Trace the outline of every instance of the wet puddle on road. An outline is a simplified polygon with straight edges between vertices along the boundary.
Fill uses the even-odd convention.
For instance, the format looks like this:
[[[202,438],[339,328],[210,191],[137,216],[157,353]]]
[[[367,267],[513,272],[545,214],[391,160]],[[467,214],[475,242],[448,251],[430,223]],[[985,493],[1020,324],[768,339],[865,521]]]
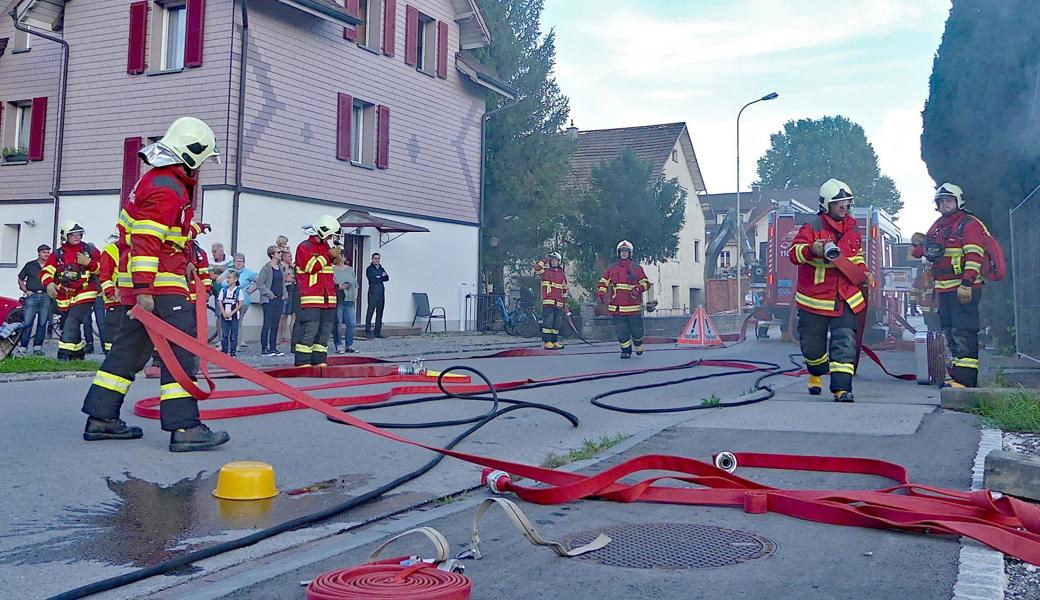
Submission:
[[[217,474],[201,474],[164,486],[127,475],[125,480],[106,479],[107,487],[117,496],[116,500],[89,507],[67,507],[62,515],[49,521],[27,520],[15,524],[0,539],[0,564],[27,565],[72,561],[96,560],[115,565],[138,567],[152,565],[185,553],[334,506],[350,499],[349,491],[362,487],[373,478],[368,474],[350,474],[291,490],[284,490],[275,498],[253,501],[220,500],[212,496]],[[402,493],[390,495],[332,517],[338,522],[357,522],[401,510],[430,499],[428,494]],[[28,538],[38,539],[47,533],[54,536],[40,542],[29,542]],[[171,575],[190,573],[195,568],[190,566]]]

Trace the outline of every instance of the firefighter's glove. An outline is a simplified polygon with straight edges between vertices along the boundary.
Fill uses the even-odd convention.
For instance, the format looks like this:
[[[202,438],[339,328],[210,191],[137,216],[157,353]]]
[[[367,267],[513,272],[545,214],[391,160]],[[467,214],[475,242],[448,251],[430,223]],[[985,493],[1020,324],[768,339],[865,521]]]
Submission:
[[[56,284],[52,282],[47,285],[46,292],[51,299],[56,298],[57,292],[57,288]]]
[[[200,229],[200,234],[204,234],[209,232],[213,229],[212,228],[211,224],[207,223],[201,223],[200,225],[199,223]]]
[[[960,304],[967,304],[972,301],[973,291],[972,287],[962,284],[957,288],[957,299]]]
[[[330,249],[330,253],[334,258],[338,258],[342,256],[342,248],[338,246],[334,246]]]
[[[876,287],[876,282],[875,278],[872,273],[868,271],[866,274],[866,283],[867,287],[872,288]]]
[[[824,257],[824,242],[821,240],[817,240],[812,243],[811,250],[812,254],[818,257]]]
[[[78,264],[84,266],[88,266],[91,261],[90,255],[84,252],[77,253],[77,260],[76,258]]]
[[[149,294],[139,294],[136,298],[136,305],[134,310],[141,310],[149,312],[154,312],[155,306],[154,297]]]
[[[186,264],[185,270],[186,278],[190,286],[194,285],[195,278],[197,274],[197,267],[192,263],[190,262]]]
[[[912,245],[916,247],[917,246],[922,246],[925,241],[925,235],[919,232],[917,232],[912,235],[911,240]]]
[[[640,289],[637,288],[630,291],[630,295],[632,299],[637,299],[637,300],[641,298],[642,293]]]

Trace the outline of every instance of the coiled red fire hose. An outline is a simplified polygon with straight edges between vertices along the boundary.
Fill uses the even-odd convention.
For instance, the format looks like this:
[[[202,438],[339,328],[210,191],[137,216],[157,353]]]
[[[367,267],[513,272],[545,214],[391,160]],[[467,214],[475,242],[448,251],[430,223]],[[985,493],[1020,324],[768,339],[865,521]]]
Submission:
[[[400,557],[352,567],[322,574],[309,584],[306,593],[307,600],[371,600],[375,599],[398,600],[469,600],[471,595],[471,581],[462,574],[438,570],[433,564],[421,563],[410,566],[401,566],[400,562],[408,557]]]

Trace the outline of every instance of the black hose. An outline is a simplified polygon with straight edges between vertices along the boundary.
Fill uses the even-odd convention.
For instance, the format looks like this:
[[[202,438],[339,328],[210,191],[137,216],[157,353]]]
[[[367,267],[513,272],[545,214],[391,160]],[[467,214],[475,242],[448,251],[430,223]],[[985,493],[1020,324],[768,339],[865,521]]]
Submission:
[[[396,488],[425,474],[446,457],[442,453],[416,470],[397,478],[390,482],[337,505],[296,518],[240,538],[191,552],[155,565],[92,583],[53,596],[48,600],[73,600],[115,589],[144,579],[163,574],[201,560],[258,543],[273,536],[315,523],[366,503]],[[507,407],[482,416],[480,420],[450,441],[444,448],[451,449],[492,420],[504,414],[523,408],[542,408],[531,403]],[[478,376],[487,383],[493,395],[497,396],[497,392],[489,379],[477,370],[465,368]],[[562,410],[551,410],[564,416],[577,428],[578,419]],[[437,382],[443,392],[448,393],[441,383],[444,374]],[[446,373],[458,366],[444,371]]]

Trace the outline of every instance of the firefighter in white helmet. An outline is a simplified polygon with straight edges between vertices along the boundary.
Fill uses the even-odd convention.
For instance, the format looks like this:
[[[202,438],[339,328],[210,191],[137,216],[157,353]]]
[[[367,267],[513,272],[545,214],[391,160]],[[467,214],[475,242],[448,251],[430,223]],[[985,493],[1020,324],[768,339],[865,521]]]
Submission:
[[[337,219],[328,215],[321,215],[310,225],[303,228],[309,237],[298,245],[295,256],[296,276],[299,293],[299,306],[295,308],[296,319],[292,333],[294,353],[294,365],[299,366],[326,366],[329,342],[334,324],[337,298],[333,266],[334,259],[343,255],[339,240],[341,227]]]
[[[543,347],[548,350],[556,350],[564,348],[564,344],[560,340],[560,334],[567,308],[567,298],[568,284],[562,261],[562,255],[558,252],[553,252],[539,260],[535,267],[534,272],[540,279],[540,283],[542,303],[542,333]]]
[[[607,268],[598,284],[597,297],[601,303],[607,303],[621,349],[621,358],[628,359],[634,350],[637,355],[642,355],[643,351],[644,327],[642,313],[642,296],[652,286],[641,266],[633,260],[634,246],[627,240],[623,240],[616,245],[616,261]]]
[[[119,417],[121,406],[135,376],[147,363],[154,346],[144,327],[133,315],[141,311],[150,312],[193,338],[196,333],[195,313],[189,300],[186,276],[188,261],[187,242],[202,231],[202,226],[192,221],[194,214],[191,202],[199,170],[208,158],[217,156],[216,138],[207,123],[192,117],[182,117],[173,122],[162,139],[142,149],[138,156],[153,168],[141,177],[131,192],[117,224],[119,259],[116,275],[119,301],[130,310],[119,319],[118,334],[106,359],[98,370],[84,402],[83,410],[88,416],[84,440],[136,439],[144,435],[140,428],[126,425]],[[169,450],[173,452],[204,450],[224,444],[230,438],[226,432],[212,431],[200,422],[197,402],[160,361],[160,417],[162,429],[170,432]],[[198,359],[188,351],[174,345],[173,351],[180,366],[194,381]]]
[[[61,339],[58,344],[57,358],[61,361],[85,359],[87,349],[83,334],[84,327],[89,328],[96,299],[100,291],[100,283],[97,276],[100,269],[100,253],[94,245],[83,241],[85,230],[78,220],[69,218],[61,223],[59,230],[61,245],[49,256],[39,278],[50,296],[55,299],[64,316]]]
[[[836,402],[853,402],[852,379],[855,372],[856,348],[856,314],[866,309],[866,300],[861,284],[873,285],[873,279],[866,270],[861,238],[855,220],[849,213],[854,198],[848,184],[831,178],[820,187],[818,217],[802,226],[792,241],[789,258],[798,268],[796,301],[798,308],[798,330],[803,357],[809,374],[808,388],[811,395],[822,393],[822,376],[830,373],[830,389]]]

